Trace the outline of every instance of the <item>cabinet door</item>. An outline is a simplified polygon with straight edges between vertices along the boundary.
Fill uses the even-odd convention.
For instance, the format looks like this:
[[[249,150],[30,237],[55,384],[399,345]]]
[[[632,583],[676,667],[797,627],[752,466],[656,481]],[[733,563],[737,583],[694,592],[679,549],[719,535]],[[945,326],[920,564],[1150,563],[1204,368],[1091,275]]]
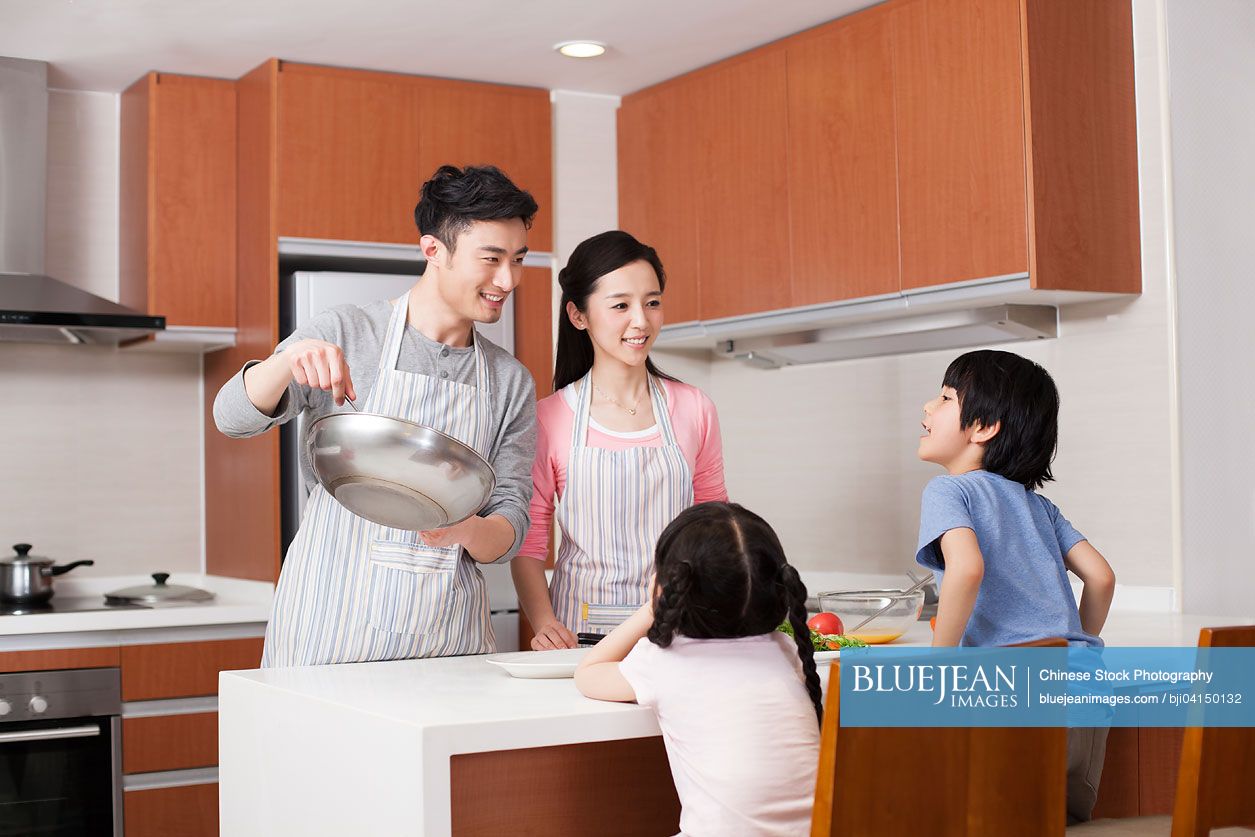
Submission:
[[[429,178],[439,166],[448,164],[457,166],[491,164],[503,170],[521,188],[528,190],[538,203],[539,209],[528,238],[529,249],[540,252],[551,252],[553,248],[552,217],[553,210],[552,181],[551,122],[549,93],[545,90],[433,79],[423,79],[418,116],[420,182]]]
[[[698,179],[696,185],[701,302],[700,318],[707,320],[789,307],[792,303],[787,185],[787,91],[784,49],[761,50],[696,76],[692,112],[696,117],[699,140]]]
[[[892,9],[893,24],[902,272],[902,287],[912,288],[1028,271],[1025,145],[1019,7],[1017,0],[912,0]]]
[[[553,274],[549,268],[524,267],[522,283],[514,292],[515,300],[514,318],[515,356],[529,371],[534,378],[537,398],[543,398],[551,393],[554,367],[552,296]]]
[[[129,791],[123,793],[124,803],[125,831],[127,837],[216,837],[219,833],[218,786],[217,782],[204,784]]]
[[[280,236],[338,239],[412,244],[418,240],[412,213],[424,178],[419,166],[418,129],[418,86],[414,80],[398,76],[284,63],[279,74],[278,121],[277,227]]]
[[[695,85],[689,80],[682,80],[624,98],[617,116],[619,227],[656,249],[668,278],[663,300],[665,323],[674,324],[698,320],[700,313],[697,219],[696,170],[698,133],[695,109]]]
[[[790,44],[786,53],[788,76],[788,188],[792,265],[792,304],[798,306],[899,291],[896,164],[891,45],[888,14],[882,9],[874,9],[837,21]]]
[[[121,687],[123,700],[129,701],[217,695],[218,675],[222,671],[256,668],[260,663],[263,645],[261,637],[228,640],[124,646],[121,650]]]

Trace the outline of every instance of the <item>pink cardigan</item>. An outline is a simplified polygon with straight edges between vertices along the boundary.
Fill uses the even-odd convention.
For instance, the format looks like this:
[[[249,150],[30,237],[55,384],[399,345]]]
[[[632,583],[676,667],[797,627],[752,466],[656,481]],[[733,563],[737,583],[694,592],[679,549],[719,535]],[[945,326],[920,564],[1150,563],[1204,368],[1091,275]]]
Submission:
[[[570,385],[537,402],[538,429],[536,455],[532,470],[533,494],[530,506],[530,528],[518,555],[542,560],[547,556],[555,502],[560,499],[565,489],[574,419],[574,385]],[[727,499],[719,424],[714,404],[702,391],[691,385],[663,380],[662,385],[673,429],[682,452],[693,474],[694,503]],[[607,434],[590,425],[588,439],[589,446],[610,449],[624,449],[636,446],[660,447],[662,443],[661,434],[657,427],[630,438]]]

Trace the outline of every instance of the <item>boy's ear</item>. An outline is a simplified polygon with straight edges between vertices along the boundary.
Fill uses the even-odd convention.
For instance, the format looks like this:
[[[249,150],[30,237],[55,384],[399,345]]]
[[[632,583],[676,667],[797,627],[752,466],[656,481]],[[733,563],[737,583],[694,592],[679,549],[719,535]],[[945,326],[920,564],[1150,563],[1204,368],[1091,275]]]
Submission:
[[[974,426],[971,441],[980,444],[986,444],[996,436],[1000,430],[1000,422],[995,422],[991,425],[985,426],[978,423]]]

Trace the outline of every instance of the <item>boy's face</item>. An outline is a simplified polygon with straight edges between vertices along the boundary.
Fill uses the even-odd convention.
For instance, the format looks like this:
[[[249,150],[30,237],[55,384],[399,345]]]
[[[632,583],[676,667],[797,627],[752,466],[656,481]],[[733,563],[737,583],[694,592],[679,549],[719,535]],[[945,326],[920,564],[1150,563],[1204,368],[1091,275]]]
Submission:
[[[473,322],[494,323],[500,319],[506,299],[522,280],[522,260],[527,251],[527,230],[521,218],[495,221],[477,221],[457,237],[455,250],[451,253],[435,236],[423,235],[420,245],[430,264],[438,264],[439,294],[446,305],[459,316]]]
[[[938,464],[954,473],[957,466],[969,464],[968,460],[975,456],[975,467],[979,467],[981,450],[973,440],[976,425],[966,429],[960,428],[960,405],[957,392],[953,387],[942,387],[940,394],[924,405],[923,431],[919,441],[918,455],[921,460]]]

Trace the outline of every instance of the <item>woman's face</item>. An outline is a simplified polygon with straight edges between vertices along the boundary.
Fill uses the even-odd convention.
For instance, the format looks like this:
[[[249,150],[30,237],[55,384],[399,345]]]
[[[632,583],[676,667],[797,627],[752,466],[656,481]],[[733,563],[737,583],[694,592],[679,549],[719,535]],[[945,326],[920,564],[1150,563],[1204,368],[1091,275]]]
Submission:
[[[583,313],[572,303],[568,303],[567,314],[576,327],[589,331],[596,358],[610,357],[630,366],[643,365],[663,323],[662,296],[657,276],[652,267],[646,261],[635,261],[600,277],[588,299]]]

